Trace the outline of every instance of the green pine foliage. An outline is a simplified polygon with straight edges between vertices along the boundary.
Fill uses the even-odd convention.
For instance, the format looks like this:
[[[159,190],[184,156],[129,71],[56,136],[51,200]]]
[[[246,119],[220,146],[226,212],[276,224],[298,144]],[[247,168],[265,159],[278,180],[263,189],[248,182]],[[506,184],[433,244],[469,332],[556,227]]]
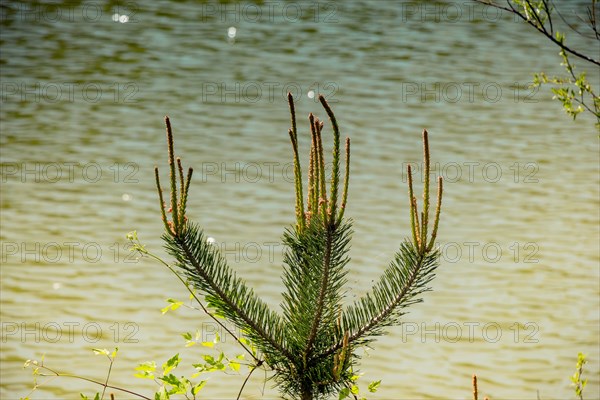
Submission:
[[[283,396],[302,400],[325,398],[353,387],[356,376],[353,371],[358,361],[359,348],[370,343],[389,326],[398,324],[407,307],[421,301],[420,295],[426,291],[438,265],[438,252],[434,248],[440,214],[442,195],[442,179],[438,179],[437,207],[433,219],[433,228],[429,236],[429,150],[427,131],[423,131],[425,178],[423,194],[423,211],[419,214],[412,186],[412,172],[408,167],[409,209],[413,237],[401,243],[395,256],[371,292],[352,304],[345,304],[345,287],[353,222],[344,217],[350,177],[350,140],[346,138],[344,181],[340,183],[341,146],[339,126],[332,110],[323,97],[319,98],[331,122],[333,133],[332,176],[326,177],[322,140],[323,122],[313,115],[309,115],[311,143],[308,171],[306,200],[299,155],[295,110],[292,96],[288,95],[291,117],[290,137],[293,151],[296,195],[295,210],[296,223],[284,231],[283,239],[286,249],[282,279],[285,289],[280,312],[272,310],[229,266],[217,247],[209,244],[200,226],[186,219],[186,206],[193,169],[184,176],[181,160],[175,157],[172,130],[168,116],[166,120],[170,175],[170,202],[165,204],[157,168],[155,173],[165,230],[163,237],[168,252],[196,290],[203,295],[209,307],[241,329],[260,351],[260,364],[266,366]]]

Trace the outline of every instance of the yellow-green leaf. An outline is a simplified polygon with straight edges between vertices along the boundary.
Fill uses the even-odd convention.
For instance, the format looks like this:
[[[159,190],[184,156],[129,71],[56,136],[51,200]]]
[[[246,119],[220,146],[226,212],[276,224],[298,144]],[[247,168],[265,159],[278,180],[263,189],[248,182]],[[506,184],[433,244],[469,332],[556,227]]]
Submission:
[[[233,370],[237,372],[239,372],[240,368],[240,364],[234,361],[230,361],[229,363],[229,367]]]
[[[104,355],[109,356],[110,352],[106,349],[99,349],[95,348],[91,350],[93,350],[94,354],[99,355]]]

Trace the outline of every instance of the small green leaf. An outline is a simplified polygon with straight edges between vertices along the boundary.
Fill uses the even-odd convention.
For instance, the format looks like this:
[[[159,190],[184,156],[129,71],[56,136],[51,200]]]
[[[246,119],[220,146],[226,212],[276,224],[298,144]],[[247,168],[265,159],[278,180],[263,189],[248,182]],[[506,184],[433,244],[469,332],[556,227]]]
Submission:
[[[381,380],[377,380],[379,381],[374,381],[369,384],[368,388],[369,392],[374,393],[377,391],[381,383]]]
[[[99,349],[95,348],[91,350],[93,350],[94,354],[99,355],[104,355],[109,356],[110,352],[106,349]]]
[[[172,357],[166,362],[162,365],[163,371],[163,375],[167,374],[172,370],[177,367],[181,360],[179,356],[179,353],[178,353]]]
[[[247,339],[244,337],[240,337],[239,340],[241,343],[247,345],[251,345],[251,342]]]
[[[154,372],[156,369],[156,363],[153,361],[149,361],[144,363],[137,365],[139,366],[134,369],[136,370],[150,372]]]
[[[143,379],[154,379],[155,377],[153,373],[155,372],[156,368],[156,364],[154,361],[150,361],[139,365],[135,369],[138,373],[134,374],[135,377]]]
[[[147,372],[141,372],[143,373],[138,373],[134,374],[134,377],[142,379],[155,379],[155,375]]]
[[[350,389],[346,387],[342,389],[341,389],[339,393],[338,400],[342,400],[348,397],[349,397],[350,393]]]
[[[159,390],[159,391],[155,393],[154,399],[157,400],[169,400],[169,396],[164,386],[162,386]]]
[[[240,368],[240,364],[234,361],[230,361],[228,366],[233,370],[237,372],[239,372]]]
[[[206,384],[208,382],[204,380],[195,385],[191,390],[192,395],[196,395]]]
[[[205,371],[200,371],[196,372],[189,377],[193,379],[195,378],[202,374]]]
[[[181,334],[184,339],[188,340],[192,340],[192,334],[190,332],[186,332]]]
[[[183,306],[183,302],[170,298],[169,299],[168,297],[167,302],[170,303],[169,305],[161,309],[161,313],[164,314],[171,310],[177,310],[182,304]]]
[[[164,382],[176,387],[180,386],[181,382],[180,381],[176,376],[172,374],[168,374],[160,378],[158,378]]]

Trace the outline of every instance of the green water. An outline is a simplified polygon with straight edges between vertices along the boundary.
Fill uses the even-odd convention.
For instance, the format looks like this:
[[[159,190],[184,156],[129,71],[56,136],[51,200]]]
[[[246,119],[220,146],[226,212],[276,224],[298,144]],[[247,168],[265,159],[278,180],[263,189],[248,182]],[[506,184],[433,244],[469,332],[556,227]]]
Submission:
[[[592,118],[582,115],[573,123],[545,87],[537,93],[527,88],[533,71],[561,72],[557,50],[525,25],[465,1],[414,3],[383,1],[331,3],[67,2],[58,6],[3,1],[0,63],[2,76],[1,121],[1,313],[2,324],[0,397],[10,399],[26,395],[32,386],[31,372],[21,369],[25,359],[45,357],[48,365],[103,380],[108,362],[90,352],[91,347],[121,348],[110,382],[150,394],[154,384],[133,378],[133,367],[146,360],[161,362],[180,351],[186,365],[196,362],[203,349],[185,348],[180,333],[199,329],[210,336],[215,329],[201,313],[183,309],[161,316],[166,298],[186,299],[185,290],[167,270],[149,259],[134,260],[126,250],[125,233],[135,229],[148,248],[162,255],[161,224],[153,181],[154,164],[166,169],[163,115],[171,117],[181,158],[196,169],[188,211],[225,252],[230,263],[271,306],[278,307],[282,291],[280,234],[294,219],[286,90],[296,95],[301,132],[309,133],[305,117],[310,112],[325,115],[311,92],[326,95],[338,117],[343,134],[352,137],[351,191],[346,215],[355,219],[348,300],[365,292],[384,269],[408,231],[406,163],[420,165],[422,128],[428,128],[435,171],[447,181],[439,239],[443,252],[441,267],[424,302],[411,308],[404,326],[391,329],[362,360],[363,381],[383,379],[376,399],[469,399],[471,374],[480,376],[480,393],[496,399],[573,398],[569,382],[579,351],[588,354],[586,399],[600,396],[599,307],[599,148]],[[99,387],[71,379],[55,379],[40,387],[33,399],[76,399],[80,390],[90,394]],[[234,399],[244,377],[213,376],[205,390],[207,398]],[[277,398],[277,392],[256,373],[244,393],[249,398]],[[573,36],[577,47],[589,51],[595,43]],[[238,350],[226,336],[225,350],[232,355]],[[305,151],[309,143],[305,134],[299,143]],[[589,73],[597,86],[598,72]]]

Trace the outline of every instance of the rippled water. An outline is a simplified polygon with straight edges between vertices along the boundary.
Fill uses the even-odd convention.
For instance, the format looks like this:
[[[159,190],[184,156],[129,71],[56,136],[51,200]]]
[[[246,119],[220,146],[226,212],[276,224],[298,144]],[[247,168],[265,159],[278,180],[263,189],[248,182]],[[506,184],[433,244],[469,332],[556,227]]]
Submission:
[[[344,134],[353,137],[351,190],[347,215],[355,219],[349,299],[364,292],[382,271],[408,230],[405,162],[420,163],[420,131],[427,127],[436,169],[447,181],[439,239],[443,252],[442,265],[423,304],[412,307],[405,324],[378,341],[362,362],[363,381],[383,379],[376,399],[469,398],[471,373],[480,376],[480,393],[495,399],[574,398],[569,385],[578,351],[588,354],[586,399],[599,397],[599,148],[592,118],[583,115],[572,123],[546,88],[534,93],[527,86],[534,71],[561,73],[557,50],[524,25],[466,2],[410,3],[381,1],[333,3],[67,2],[57,7],[2,1],[2,88],[1,129],[2,163],[1,398],[24,397],[32,386],[31,372],[21,369],[25,359],[45,357],[47,365],[103,380],[108,362],[90,352],[91,347],[121,348],[110,382],[150,394],[153,384],[133,378],[133,367],[145,360],[161,362],[179,351],[186,365],[196,362],[201,349],[184,349],[180,332],[211,329],[202,314],[188,309],[161,315],[166,297],[185,299],[183,287],[167,270],[149,259],[133,260],[125,249],[127,231],[136,230],[147,247],[162,255],[161,232],[152,169],[158,163],[166,171],[163,115],[171,115],[180,157],[196,170],[188,211],[222,247],[233,267],[275,308],[281,300],[281,249],[277,244],[284,227],[293,221],[293,187],[289,173],[288,115],[284,97],[287,89],[295,92],[302,132],[307,132],[305,114],[325,114],[309,92],[325,94],[336,111]],[[42,385],[33,398],[76,399],[80,390],[91,394],[98,386],[62,377]],[[205,390],[209,398],[234,398],[244,378],[214,376]],[[246,398],[278,397],[257,372],[245,392]],[[573,37],[579,47],[589,51],[595,43]],[[229,338],[224,347],[230,355],[238,351]],[[299,144],[307,149],[306,134]]]

